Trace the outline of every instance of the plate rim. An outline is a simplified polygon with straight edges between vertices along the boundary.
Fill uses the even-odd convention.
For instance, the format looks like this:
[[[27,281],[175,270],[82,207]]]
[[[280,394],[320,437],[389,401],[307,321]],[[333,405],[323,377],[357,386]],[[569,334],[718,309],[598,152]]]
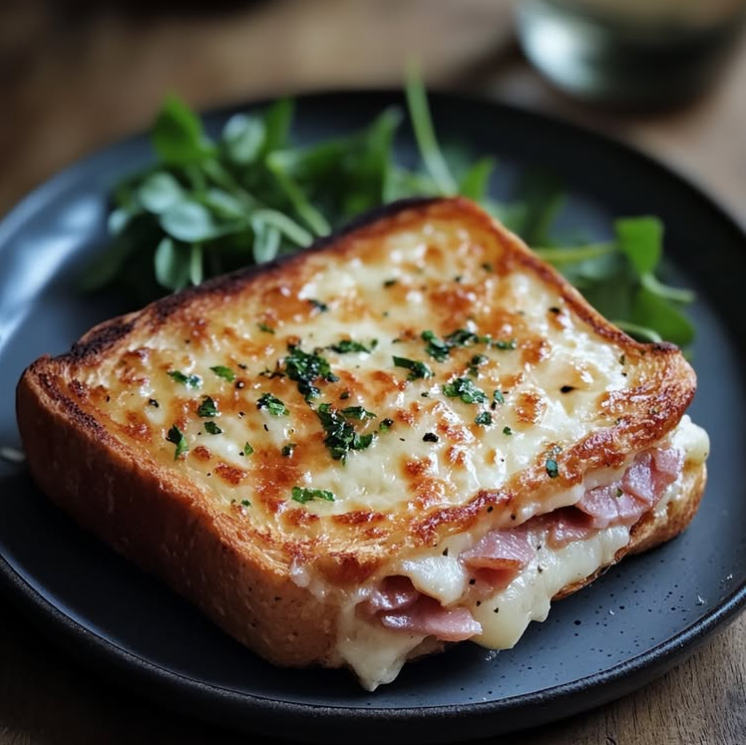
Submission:
[[[308,722],[309,714],[315,722],[308,732],[294,734],[305,739],[331,741],[325,728],[331,719],[352,723],[353,719],[381,725],[364,734],[360,742],[368,742],[405,721],[424,716],[442,721],[489,718],[542,704],[535,720],[536,725],[566,717],[608,702],[642,686],[683,661],[716,632],[724,630],[746,607],[746,578],[701,617],[662,642],[607,669],[567,682],[492,701],[414,707],[336,706],[291,701],[236,691],[172,671],[125,649],[77,621],[40,592],[0,552],[0,586],[24,615],[31,618],[47,638],[62,629],[65,635],[60,646],[77,654],[115,684],[134,690],[134,684],[146,680],[149,697],[173,709],[181,709],[172,694],[208,695],[229,709],[240,703],[251,704],[250,713],[279,714]],[[432,89],[427,95],[434,106],[475,106],[494,115],[502,112],[560,132],[563,137],[583,138],[608,151],[635,161],[637,166],[652,170],[686,190],[741,242],[746,236],[742,223],[688,174],[636,147],[562,117],[488,97]],[[104,158],[126,146],[148,138],[145,131],[109,143],[73,161],[35,187],[0,219],[0,254],[13,237],[37,211],[75,184]],[[347,89],[335,88],[293,94],[296,103],[331,100],[344,107],[375,96],[390,104],[404,102],[402,90],[394,88]],[[276,99],[263,97],[200,111],[203,120],[225,118],[231,114],[260,107]],[[249,729],[275,735],[283,734],[256,721]],[[523,729],[522,725],[499,727],[500,733]],[[230,723],[248,729],[239,716],[233,716]],[[551,706],[560,704],[564,714],[551,713]],[[444,733],[441,742],[455,739],[451,731]],[[490,734],[483,728],[468,737]],[[625,689],[608,690],[612,683]],[[110,673],[117,670],[116,680]]]

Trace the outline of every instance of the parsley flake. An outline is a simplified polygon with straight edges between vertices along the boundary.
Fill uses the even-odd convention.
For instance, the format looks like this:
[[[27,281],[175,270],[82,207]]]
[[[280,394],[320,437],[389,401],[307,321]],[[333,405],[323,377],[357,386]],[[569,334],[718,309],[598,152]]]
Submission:
[[[476,416],[474,420],[476,424],[485,426],[489,426],[493,423],[493,419],[491,414],[487,411],[483,411]]]
[[[248,456],[252,455],[255,451],[253,447],[252,447],[250,443],[246,442],[243,448],[242,453],[244,456]]]
[[[209,434],[213,435],[217,435],[222,433],[222,429],[213,421],[208,421],[204,423],[205,431]]]
[[[251,505],[250,501],[247,499],[245,499],[241,501],[241,505],[245,507],[250,507]]]
[[[559,470],[558,465],[556,459],[552,457],[547,459],[545,465],[546,471],[550,478],[555,478],[559,476]]]
[[[386,418],[381,421],[379,427],[379,431],[384,432],[389,431],[394,422],[392,418]]]
[[[432,432],[428,432],[422,437],[423,441],[428,442],[432,442],[434,443],[439,441],[439,439],[438,435]]]
[[[258,322],[260,323],[257,323],[258,328],[263,332],[271,334],[275,334],[275,329],[268,325],[262,322]]]
[[[493,347],[500,350],[515,350],[517,347],[517,339],[512,339],[510,340],[498,340],[492,343]]]
[[[178,460],[182,455],[186,453],[189,449],[187,441],[184,435],[176,425],[173,425],[169,430],[166,437],[166,440],[176,445],[174,460]]]
[[[425,349],[428,355],[437,361],[442,362],[446,361],[450,353],[451,346],[447,343],[437,337],[434,332],[430,330],[422,331],[421,338],[427,342]]]
[[[168,371],[168,375],[177,382],[182,384],[191,389],[200,388],[202,384],[202,380],[201,377],[195,374],[187,375],[177,370]]]
[[[476,334],[466,329],[457,329],[445,337],[445,341],[451,346],[466,346],[470,344],[478,342],[480,339]]]
[[[353,406],[341,410],[342,415],[347,418],[362,421],[368,418],[376,418],[377,415],[367,410],[360,406]]]
[[[306,353],[299,346],[289,345],[289,354],[284,360],[286,375],[292,380],[297,383],[299,392],[308,400],[320,396],[320,389],[312,383],[320,378],[329,382],[335,382],[340,379],[331,372],[330,365],[326,358],[316,353]]]
[[[468,404],[475,403],[483,403],[487,401],[487,396],[483,391],[475,386],[473,382],[467,378],[457,378],[442,387],[442,391],[444,395],[450,398],[460,398],[461,401]]]
[[[408,376],[408,380],[422,379],[432,377],[433,373],[429,367],[425,363],[401,357],[393,356],[394,366],[401,367],[410,370],[410,374]]]
[[[512,435],[513,433],[512,429],[508,426],[505,426],[502,431],[504,432],[502,433],[508,436]]]
[[[478,375],[478,367],[479,367],[487,363],[490,360],[485,355],[477,354],[472,357],[469,364],[469,372],[472,376],[477,377]]]
[[[493,401],[498,404],[504,404],[505,402],[504,396],[502,392],[499,390],[495,390],[493,393]]]
[[[365,353],[371,353],[378,343],[378,339],[373,339],[367,347],[362,343],[347,339],[346,339],[330,346],[330,349],[340,354],[360,352]]]
[[[283,457],[291,457],[297,445],[296,443],[289,443],[281,448],[281,453]]]
[[[271,415],[276,417],[289,415],[289,411],[283,402],[278,398],[269,393],[264,393],[258,400],[256,405],[259,410],[266,408]]]
[[[348,422],[343,413],[333,408],[331,404],[325,403],[319,406],[316,413],[326,434],[324,442],[334,460],[339,460],[344,463],[351,450],[358,451],[366,449],[372,444],[374,437],[373,433],[362,435],[358,434],[352,425]]]
[[[328,305],[316,299],[308,298],[308,302],[315,308],[320,312],[325,312],[329,310]]]
[[[218,408],[214,400],[209,396],[204,396],[202,402],[199,406],[197,412],[200,417],[207,418],[212,418],[218,416],[219,414]]]
[[[335,501],[334,495],[331,491],[303,488],[296,486],[292,488],[292,498],[293,500],[302,504],[315,499],[319,499],[327,501]]]
[[[210,367],[210,370],[220,377],[224,379],[229,382],[233,382],[235,379],[235,372],[231,368],[221,365]]]

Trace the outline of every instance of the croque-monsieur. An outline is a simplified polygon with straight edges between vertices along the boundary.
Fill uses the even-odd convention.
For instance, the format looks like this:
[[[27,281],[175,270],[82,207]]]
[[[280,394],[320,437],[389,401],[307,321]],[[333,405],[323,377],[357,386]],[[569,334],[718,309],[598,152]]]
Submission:
[[[263,268],[241,271],[161,300],[136,313],[98,325],[61,357],[43,357],[26,369],[17,391],[18,421],[32,473],[44,492],[86,528],[199,606],[217,624],[257,653],[280,666],[349,666],[368,690],[394,680],[405,661],[467,639],[497,650],[514,646],[532,620],[545,620],[551,601],[581,588],[628,553],[643,551],[680,533],[691,520],[704,489],[708,436],[683,415],[695,392],[695,374],[675,346],[637,344],[600,316],[571,286],[486,213],[464,199],[437,199],[396,204],[321,245]]]

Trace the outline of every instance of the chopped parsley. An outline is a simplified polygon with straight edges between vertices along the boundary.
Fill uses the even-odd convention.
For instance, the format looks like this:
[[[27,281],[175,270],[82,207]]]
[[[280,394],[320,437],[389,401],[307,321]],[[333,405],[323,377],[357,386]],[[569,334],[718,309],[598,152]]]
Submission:
[[[428,355],[439,362],[444,362],[448,357],[450,352],[451,346],[436,336],[434,332],[430,330],[422,331],[421,338],[427,342],[425,349]]]
[[[221,365],[210,367],[210,370],[220,377],[224,379],[229,382],[233,382],[235,379],[235,372],[231,368]]]
[[[209,435],[219,435],[224,431],[214,422],[210,421],[205,423],[205,431]]]
[[[504,396],[502,392],[499,390],[495,390],[493,393],[493,402],[496,404],[504,404],[505,402]]]
[[[297,443],[289,443],[281,448],[281,453],[283,457],[290,457],[293,453],[297,446]]]
[[[379,427],[379,431],[384,432],[389,431],[394,422],[392,418],[386,418],[381,421]]]
[[[311,353],[304,352],[299,346],[289,345],[289,354],[284,361],[286,374],[289,378],[297,383],[299,392],[308,400],[320,396],[320,389],[312,384],[320,378],[329,382],[335,382],[339,380],[337,376],[332,374],[328,360],[315,352]]]
[[[252,447],[250,443],[246,442],[243,448],[242,453],[244,456],[249,456],[253,454],[255,452],[253,447]]]
[[[497,349],[502,350],[515,350],[517,347],[517,339],[512,339],[510,340],[499,340],[492,342],[492,346]]]
[[[478,368],[488,362],[490,360],[485,355],[477,354],[472,357],[469,364],[469,372],[472,376],[477,377],[478,375]]]
[[[331,491],[303,488],[296,486],[292,488],[292,499],[297,502],[304,504],[315,499],[319,499],[327,501],[335,501],[334,495]]]
[[[173,425],[169,430],[166,437],[166,440],[176,445],[174,460],[179,459],[181,455],[185,454],[189,449],[187,441],[184,435],[176,425]]]
[[[428,442],[432,442],[434,443],[439,441],[439,439],[438,435],[432,432],[427,432],[423,437],[423,441]]]
[[[309,298],[308,301],[312,306],[321,312],[325,312],[329,310],[328,305],[316,299]]]
[[[551,458],[547,458],[545,465],[546,471],[550,478],[555,478],[559,476],[559,470],[557,462],[554,457],[549,457]]]
[[[346,400],[350,398],[351,394],[349,390],[345,390],[339,395],[340,400]]]
[[[367,353],[371,353],[374,348],[378,345],[378,340],[373,338],[367,347],[362,343],[351,340],[342,340],[335,344],[331,345],[330,349],[340,354],[360,352]]]
[[[616,498],[619,498],[623,496],[624,492],[622,488],[618,487],[617,487],[615,495]]]
[[[241,501],[241,505],[245,507],[250,507],[251,505],[250,501],[247,499],[245,499]]]
[[[502,431],[504,432],[502,433],[508,436],[512,435],[513,433],[512,429],[508,426],[505,426]]]
[[[270,414],[277,417],[289,415],[289,411],[283,402],[278,398],[269,393],[264,393],[258,400],[256,405],[259,410],[266,408]]]
[[[376,418],[377,415],[367,410],[360,406],[353,406],[341,410],[342,415],[346,418],[362,421],[368,418]]]
[[[389,288],[397,284],[398,280],[394,278],[383,281],[385,282],[383,284],[384,288]]]
[[[408,377],[409,380],[422,379],[432,377],[433,373],[429,367],[425,363],[401,357],[393,356],[394,366],[401,367],[410,370]]]
[[[487,262],[481,264],[481,266],[486,272],[490,272],[490,273],[494,271],[493,266],[491,263]]]
[[[316,413],[326,434],[324,442],[334,460],[339,460],[344,463],[351,450],[357,451],[366,449],[373,443],[374,433],[359,435],[341,412],[335,409],[328,402],[319,406]]]
[[[487,396],[481,389],[477,388],[471,380],[467,378],[457,378],[442,387],[443,394],[450,398],[460,398],[461,401],[468,404],[475,403],[483,403],[487,401]]]
[[[201,377],[195,374],[187,375],[177,370],[168,371],[168,375],[175,381],[184,385],[188,388],[192,389],[201,387],[202,381]]]
[[[197,412],[200,417],[207,418],[212,418],[218,416],[219,414],[218,408],[214,400],[209,396],[204,396],[202,402],[198,408]]]
[[[271,334],[275,334],[275,329],[268,325],[260,321],[257,325],[259,329],[263,332]]]
[[[445,337],[445,342],[451,346],[465,346],[480,341],[480,338],[474,333],[466,329],[457,329]]]
[[[480,425],[487,426],[492,425],[493,421],[492,415],[487,411],[483,411],[475,417],[475,423]]]

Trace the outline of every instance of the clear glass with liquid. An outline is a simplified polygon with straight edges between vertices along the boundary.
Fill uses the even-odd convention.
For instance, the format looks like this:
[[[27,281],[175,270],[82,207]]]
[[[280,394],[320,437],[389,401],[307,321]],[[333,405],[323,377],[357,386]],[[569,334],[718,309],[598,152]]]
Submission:
[[[586,99],[621,105],[665,105],[681,101],[706,89],[741,31],[746,13],[746,0],[520,0],[517,7],[518,33],[526,55],[542,74],[561,89]]]

